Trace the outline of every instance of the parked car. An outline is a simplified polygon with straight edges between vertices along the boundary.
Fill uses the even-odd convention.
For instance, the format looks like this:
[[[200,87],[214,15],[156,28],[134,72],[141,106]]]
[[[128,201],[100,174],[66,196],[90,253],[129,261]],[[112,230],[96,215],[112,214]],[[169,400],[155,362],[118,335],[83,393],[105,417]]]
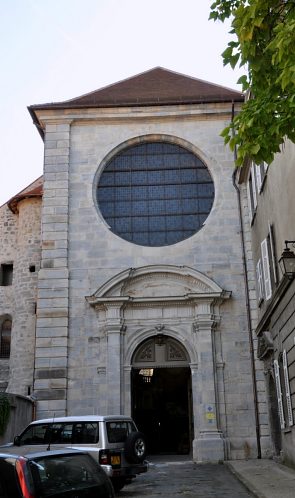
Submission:
[[[98,463],[94,461],[87,452],[61,450],[57,451],[35,452],[29,453],[25,450],[15,454],[0,453],[0,498],[114,498],[114,490],[110,481]]]
[[[34,421],[18,436],[14,440],[14,445],[8,450],[25,445],[28,449],[38,446],[41,450],[51,449],[67,448],[81,449],[88,452],[102,467],[112,481],[115,491],[119,491],[137,475],[148,471],[148,463],[146,459],[146,444],[144,436],[137,428],[132,418],[121,415],[116,416],[75,416],[46,419]]]

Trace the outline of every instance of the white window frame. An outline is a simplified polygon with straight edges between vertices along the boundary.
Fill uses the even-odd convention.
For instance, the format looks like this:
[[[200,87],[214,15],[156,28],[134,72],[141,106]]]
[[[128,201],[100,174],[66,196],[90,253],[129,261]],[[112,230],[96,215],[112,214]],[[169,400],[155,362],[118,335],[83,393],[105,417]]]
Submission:
[[[268,243],[267,238],[261,242],[261,246],[262,264],[264,281],[265,299],[268,300],[271,298],[272,294],[271,276],[270,273],[270,260],[268,250]]]

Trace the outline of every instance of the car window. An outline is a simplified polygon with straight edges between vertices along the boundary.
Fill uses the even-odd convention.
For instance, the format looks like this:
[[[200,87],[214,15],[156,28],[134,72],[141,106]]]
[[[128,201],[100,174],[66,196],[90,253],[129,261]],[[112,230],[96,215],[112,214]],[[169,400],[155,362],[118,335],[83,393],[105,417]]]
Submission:
[[[81,454],[71,455],[53,456],[37,459],[30,463],[32,474],[42,497],[57,496],[68,491],[77,491],[76,497],[80,496],[79,491],[81,492],[81,496],[85,496],[85,489],[93,489],[93,494],[86,495],[90,497],[103,496],[109,496],[109,494],[101,494],[98,492],[104,489],[109,491],[109,486],[107,478],[104,472],[93,460],[89,455]]]
[[[106,423],[108,440],[111,443],[125,442],[128,434],[132,432],[136,431],[135,425],[133,423],[126,421],[114,421]]]
[[[21,445],[30,444],[42,444],[46,443],[45,439],[48,426],[47,424],[41,425],[42,424],[38,425],[30,426],[21,434],[19,441]]]
[[[99,426],[98,422],[83,422],[79,423],[61,423],[39,424],[31,426],[20,436],[20,445],[31,444],[72,444],[70,443],[77,444],[97,443],[99,439]]]
[[[99,424],[96,422],[83,422],[74,424],[72,443],[75,444],[84,444],[97,443],[99,439]]]

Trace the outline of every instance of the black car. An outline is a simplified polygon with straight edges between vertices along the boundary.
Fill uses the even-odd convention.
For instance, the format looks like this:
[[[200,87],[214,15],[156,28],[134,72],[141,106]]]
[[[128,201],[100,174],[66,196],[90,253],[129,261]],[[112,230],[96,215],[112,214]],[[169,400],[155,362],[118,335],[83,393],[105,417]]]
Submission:
[[[40,452],[26,452],[25,448],[21,448],[23,449],[17,454],[0,453],[0,498],[114,498],[114,492],[113,487],[109,479],[101,467],[88,453],[81,451],[68,451],[64,450]]]

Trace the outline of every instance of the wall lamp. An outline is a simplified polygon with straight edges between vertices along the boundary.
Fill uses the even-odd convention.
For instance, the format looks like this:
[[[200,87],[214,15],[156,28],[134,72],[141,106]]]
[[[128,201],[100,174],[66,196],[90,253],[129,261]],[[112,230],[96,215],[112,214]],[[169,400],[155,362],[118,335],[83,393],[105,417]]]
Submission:
[[[295,241],[291,241],[287,240],[285,242],[285,247],[281,256],[279,260],[279,263],[282,273],[290,278],[294,277],[295,269],[295,255],[293,251],[288,248],[289,244],[292,244],[294,248]]]

